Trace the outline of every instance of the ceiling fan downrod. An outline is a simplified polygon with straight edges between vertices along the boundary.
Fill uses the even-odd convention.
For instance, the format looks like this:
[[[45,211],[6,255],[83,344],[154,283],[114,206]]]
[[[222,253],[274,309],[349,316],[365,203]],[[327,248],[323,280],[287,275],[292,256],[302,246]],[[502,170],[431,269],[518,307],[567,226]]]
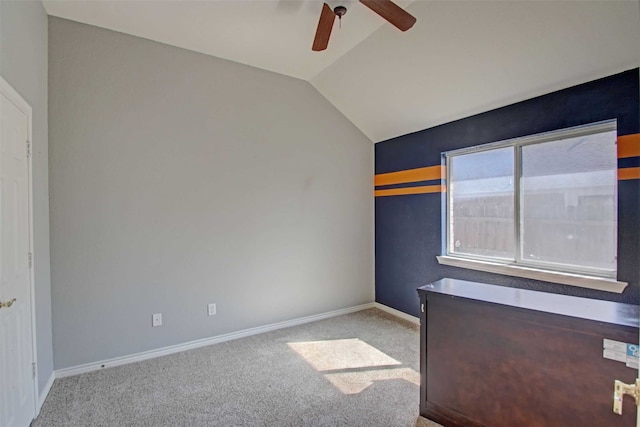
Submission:
[[[334,11],[335,15],[339,18],[339,28],[341,28],[341,18],[347,13],[347,9],[345,6],[339,5],[341,6],[336,6],[333,11]]]

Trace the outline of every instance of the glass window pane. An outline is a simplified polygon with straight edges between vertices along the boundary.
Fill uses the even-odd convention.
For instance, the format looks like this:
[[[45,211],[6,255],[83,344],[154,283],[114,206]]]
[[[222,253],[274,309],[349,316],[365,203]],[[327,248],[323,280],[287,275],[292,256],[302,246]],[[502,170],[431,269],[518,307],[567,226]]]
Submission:
[[[617,219],[616,210],[616,171],[617,167],[616,140],[616,130],[522,147],[521,210],[521,255],[523,260],[562,264],[571,266],[616,270]]]
[[[506,147],[493,150],[454,156],[449,159],[449,225],[450,229],[449,252],[453,253],[510,259],[514,258],[515,249],[514,238],[514,185],[513,181],[514,171],[514,147]]]

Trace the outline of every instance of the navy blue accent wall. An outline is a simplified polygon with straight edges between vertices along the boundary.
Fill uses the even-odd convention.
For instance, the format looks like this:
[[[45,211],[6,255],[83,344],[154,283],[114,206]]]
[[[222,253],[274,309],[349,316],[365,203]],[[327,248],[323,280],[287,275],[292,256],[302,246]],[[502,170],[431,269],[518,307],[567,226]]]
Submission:
[[[376,197],[375,204],[376,301],[415,316],[419,316],[419,304],[415,288],[445,277],[461,279],[563,294],[638,304],[640,285],[640,180],[619,181],[618,280],[630,282],[623,294],[618,294],[470,270],[437,264],[436,256],[441,254],[442,236],[441,193]],[[441,164],[441,152],[497,141],[586,124],[609,119],[617,119],[618,136],[640,133],[640,95],[639,69],[628,71],[421,131],[378,143],[375,147],[375,173],[379,174]],[[621,160],[620,168],[631,166],[635,160]]]

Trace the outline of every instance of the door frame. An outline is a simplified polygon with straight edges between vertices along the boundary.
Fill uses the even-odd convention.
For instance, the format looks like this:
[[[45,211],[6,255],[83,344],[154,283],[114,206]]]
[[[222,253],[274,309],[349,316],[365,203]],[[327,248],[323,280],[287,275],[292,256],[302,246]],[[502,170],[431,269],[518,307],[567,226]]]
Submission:
[[[33,411],[34,419],[38,415],[40,407],[39,397],[37,351],[36,328],[35,283],[34,269],[36,257],[34,250],[33,199],[33,169],[32,165],[33,151],[33,117],[32,108],[12,86],[0,75],[0,94],[4,95],[20,109],[27,117],[27,143],[30,151],[27,157],[27,165],[28,169],[27,174],[28,183],[27,188],[29,242],[29,251],[32,255],[32,261],[29,270],[29,275],[30,287],[29,285],[31,315],[32,369],[35,363],[34,375],[32,377],[32,386],[34,398],[34,406]]]

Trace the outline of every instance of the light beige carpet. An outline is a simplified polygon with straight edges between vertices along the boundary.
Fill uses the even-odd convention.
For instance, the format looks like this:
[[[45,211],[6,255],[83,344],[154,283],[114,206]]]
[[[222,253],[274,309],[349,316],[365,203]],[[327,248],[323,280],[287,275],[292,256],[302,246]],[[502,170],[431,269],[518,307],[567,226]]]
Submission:
[[[418,416],[419,396],[419,340],[418,327],[374,309],[254,336],[141,362],[62,379],[56,381],[34,426],[344,426],[435,427],[439,425]]]

